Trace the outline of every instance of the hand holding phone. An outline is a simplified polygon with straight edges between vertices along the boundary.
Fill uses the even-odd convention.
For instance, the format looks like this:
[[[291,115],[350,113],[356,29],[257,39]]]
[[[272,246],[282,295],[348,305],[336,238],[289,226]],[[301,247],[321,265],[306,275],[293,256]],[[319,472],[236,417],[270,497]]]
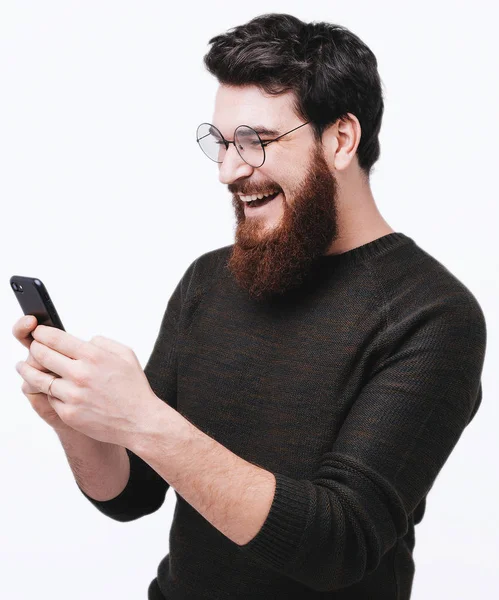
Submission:
[[[31,332],[40,324],[57,326],[64,330],[62,324],[43,284],[39,279],[13,276],[10,281],[12,289],[15,291],[23,312],[30,317],[28,325],[26,321],[26,316],[21,317],[13,326],[12,333],[19,342],[29,350],[33,339]],[[23,379],[22,390],[39,416],[56,431],[70,429],[60,418],[49,402],[46,394],[34,388]],[[47,373],[52,373],[38,363],[30,352],[25,362],[40,371]]]

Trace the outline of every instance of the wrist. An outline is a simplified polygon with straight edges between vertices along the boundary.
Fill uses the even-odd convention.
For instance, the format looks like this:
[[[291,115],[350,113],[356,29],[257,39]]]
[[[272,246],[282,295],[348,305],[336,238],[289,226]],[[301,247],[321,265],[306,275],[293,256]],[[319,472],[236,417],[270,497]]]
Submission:
[[[81,444],[84,444],[89,447],[106,446],[112,446],[115,444],[111,444],[97,440],[86,435],[66,425],[58,426],[53,428],[58,437],[61,442],[69,442]]]
[[[187,430],[193,428],[190,422],[186,419],[176,410],[161,400],[156,411],[152,412],[146,422],[142,424],[140,431],[135,437],[130,448],[134,453],[145,459],[152,456],[160,447],[165,455],[170,455],[176,451],[181,443],[187,436]]]

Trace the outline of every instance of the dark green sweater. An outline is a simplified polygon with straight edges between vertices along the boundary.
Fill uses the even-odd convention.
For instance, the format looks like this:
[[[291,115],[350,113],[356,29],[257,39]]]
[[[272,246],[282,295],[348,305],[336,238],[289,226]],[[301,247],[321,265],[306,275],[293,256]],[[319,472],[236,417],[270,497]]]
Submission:
[[[169,299],[156,342],[144,371],[155,393],[201,430],[244,459],[275,474],[277,487],[269,515],[257,536],[241,548],[214,527],[176,492],[176,506],[169,539],[169,553],[162,561],[148,591],[148,599],[169,600],[299,599],[406,600],[410,597],[414,571],[414,527],[423,517],[427,494],[465,428],[478,409],[482,396],[481,377],[486,345],[486,324],[480,305],[468,288],[404,233],[392,233],[342,254],[321,257],[303,285],[283,296],[263,302],[252,300],[236,283],[226,265],[232,245],[207,252],[191,263]],[[84,494],[104,515],[125,523],[160,509],[170,485],[128,448],[132,474],[122,494],[108,501],[96,501]]]

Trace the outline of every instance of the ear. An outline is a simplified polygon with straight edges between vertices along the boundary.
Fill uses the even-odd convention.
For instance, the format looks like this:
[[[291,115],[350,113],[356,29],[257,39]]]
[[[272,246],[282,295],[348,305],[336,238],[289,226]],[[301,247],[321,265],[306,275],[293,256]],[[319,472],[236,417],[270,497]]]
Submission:
[[[358,119],[353,113],[348,113],[346,117],[339,118],[332,128],[330,133],[331,139],[327,148],[334,168],[339,171],[347,169],[354,160],[361,137],[361,127]]]

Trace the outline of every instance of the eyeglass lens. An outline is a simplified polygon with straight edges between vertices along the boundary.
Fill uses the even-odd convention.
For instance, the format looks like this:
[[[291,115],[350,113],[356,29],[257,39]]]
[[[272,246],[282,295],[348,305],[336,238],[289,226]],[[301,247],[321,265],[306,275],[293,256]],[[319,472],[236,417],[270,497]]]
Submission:
[[[234,142],[237,150],[242,159],[250,165],[254,167],[258,167],[262,165],[264,161],[264,150],[262,146],[258,135],[252,128],[243,125],[236,129]],[[197,140],[204,153],[212,160],[219,163],[223,162],[226,152],[226,147],[221,134],[217,128],[212,125],[207,123],[203,123],[198,127],[197,134]]]

